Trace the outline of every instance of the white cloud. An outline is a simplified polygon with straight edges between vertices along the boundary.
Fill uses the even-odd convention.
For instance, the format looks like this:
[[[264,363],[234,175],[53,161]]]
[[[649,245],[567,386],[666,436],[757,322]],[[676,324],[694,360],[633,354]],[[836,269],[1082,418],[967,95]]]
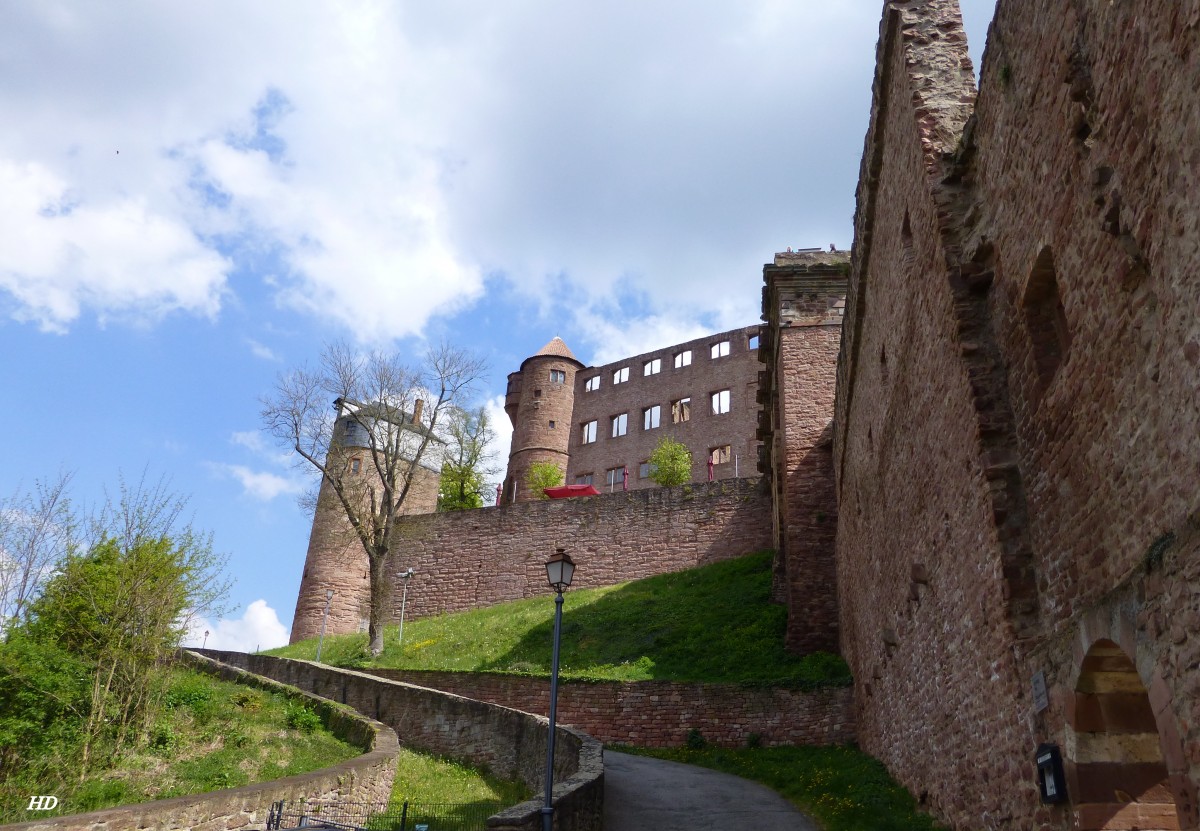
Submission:
[[[493,504],[494,498],[495,486],[503,481],[506,475],[512,435],[512,424],[504,409],[504,396],[498,395],[486,401],[484,405],[495,438],[488,446],[486,457],[486,465],[498,469],[498,473],[489,481],[489,490],[484,493],[485,505]]]
[[[94,200],[72,193],[68,184],[39,162],[16,163],[0,159],[0,237],[0,289],[8,292],[14,304],[13,318],[35,323],[45,331],[64,332],[87,306],[101,318],[158,319],[175,310],[210,316],[218,311],[230,262],[204,246],[181,220],[157,213],[142,197],[110,194]]]
[[[270,501],[281,495],[297,495],[304,491],[306,483],[294,477],[286,477],[267,471],[255,470],[243,465],[223,463],[207,463],[208,467],[219,475],[234,478],[240,483],[245,494],[260,501]]]
[[[275,610],[270,607],[263,598],[250,603],[240,619],[221,619],[214,622],[198,617],[189,621],[188,632],[183,642],[183,646],[198,647],[206,644],[208,648],[245,652],[275,648],[288,644],[289,630],[281,623]],[[205,640],[205,631],[209,634]]]
[[[269,347],[253,339],[248,338],[247,343],[253,355],[261,359],[279,363],[281,359],[277,353]]]

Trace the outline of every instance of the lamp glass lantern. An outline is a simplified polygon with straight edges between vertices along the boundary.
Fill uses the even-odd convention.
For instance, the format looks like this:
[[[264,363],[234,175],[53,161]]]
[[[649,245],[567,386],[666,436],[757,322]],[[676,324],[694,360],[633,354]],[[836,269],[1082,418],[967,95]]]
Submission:
[[[575,564],[563,548],[558,548],[555,555],[545,563],[549,585],[560,594],[571,585],[575,568]]]

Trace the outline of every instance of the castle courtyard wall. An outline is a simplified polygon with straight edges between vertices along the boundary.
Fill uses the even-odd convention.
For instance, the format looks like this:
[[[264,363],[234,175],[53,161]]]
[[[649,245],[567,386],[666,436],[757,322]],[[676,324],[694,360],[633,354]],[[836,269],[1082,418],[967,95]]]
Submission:
[[[1194,199],[1199,168],[1200,4],[1156,1],[1134,5],[1014,0],[999,4],[976,104],[956,3],[943,0],[888,2],[881,35],[874,104],[860,183],[853,274],[839,371],[834,462],[839,479],[838,577],[843,649],[857,679],[859,739],[935,814],[956,828],[1195,828],[1200,751],[1200,502],[1196,485],[1200,459],[1200,279],[1200,212]],[[1151,715],[1139,725],[1158,741],[1128,765],[1129,724],[1112,735],[1103,778],[1083,748],[1106,718],[1083,678],[1086,655],[1118,648],[1137,668],[1128,699],[1148,698]],[[1033,759],[1041,743],[1057,744],[1066,762],[1068,804],[1041,805]],[[1162,787],[1135,789],[1133,772],[1159,753],[1167,775]],[[1032,690],[1038,673],[1049,687],[1044,709]]]
[[[395,575],[412,566],[417,572],[410,582],[405,609],[406,618],[453,612],[548,593],[544,564],[557,547],[565,547],[577,564],[575,587],[597,587],[713,563],[771,547],[771,503],[759,479],[743,478],[675,487],[650,489],[561,500],[543,500],[479,509],[402,518],[395,552],[386,569],[393,577],[388,619],[399,621],[404,587]],[[320,629],[325,586],[310,580],[302,584],[295,627],[316,633]],[[333,634],[359,631],[358,609],[338,605],[336,593],[326,630]],[[329,584],[339,592],[344,589],[337,583]]]

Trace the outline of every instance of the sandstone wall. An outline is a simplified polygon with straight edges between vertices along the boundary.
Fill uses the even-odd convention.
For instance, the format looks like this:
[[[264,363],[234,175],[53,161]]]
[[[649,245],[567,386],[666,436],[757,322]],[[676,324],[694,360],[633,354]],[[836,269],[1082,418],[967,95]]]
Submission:
[[[205,649],[203,654],[351,707],[391,727],[407,747],[466,761],[473,766],[486,768],[498,777],[523,781],[530,789],[541,792],[544,784],[548,723],[545,718],[444,692],[302,661]],[[595,739],[560,725],[555,733],[554,827],[563,831],[600,831],[603,811],[603,771],[602,746]],[[541,828],[540,808],[544,800],[540,796],[491,817],[488,828],[536,831]]]
[[[935,813],[957,827],[1146,827],[1160,797],[1174,798],[1178,827],[1196,828],[1195,787],[1200,761],[1197,649],[1188,621],[1199,621],[1195,572],[1200,365],[1198,210],[1190,196],[1200,175],[1197,30],[1200,4],[1186,3],[1102,4],[1017,0],[999,4],[976,107],[956,4],[947,0],[888,2],[881,34],[873,113],[860,180],[853,276],[839,370],[834,461],[839,478],[838,575],[844,650],[859,682],[859,738]],[[1079,686],[1085,654],[1111,641],[1132,660],[1150,703],[1169,782],[1154,794],[1132,788],[1131,768],[1112,744],[1110,773],[1134,792],[1131,803],[1080,774],[1080,743],[1095,697]],[[1071,803],[1044,808],[1038,798],[1032,752],[1044,741],[1064,748]],[[1038,713],[1030,680],[1040,671],[1049,683],[1049,708]]]
[[[757,479],[738,479],[671,488],[659,488],[581,498],[518,503],[501,507],[410,517],[402,520],[400,541],[388,571],[392,576],[412,566],[417,572],[409,584],[406,616],[413,617],[463,610],[550,592],[543,565],[557,547],[565,547],[577,564],[574,586],[583,588],[607,585],[702,565],[770,548],[770,502]],[[324,589],[305,583],[297,607],[307,616],[293,625],[307,632],[319,631]],[[359,620],[356,609],[347,614],[335,600],[328,627],[330,633],[357,632]],[[400,618],[402,587],[396,579],[389,614],[392,620]],[[321,590],[319,602],[302,594],[307,590]],[[353,588],[356,574],[343,570],[346,582]]]
[[[753,740],[765,746],[797,744],[821,745],[854,743],[853,689],[846,687],[809,692],[776,688],[757,688],[728,684],[706,684],[659,681],[617,682],[560,681],[557,716],[560,723],[570,725],[606,743],[615,742],[651,747],[683,747],[691,730],[696,730],[711,744],[727,747],[743,747]],[[533,713],[549,712],[549,685],[546,679],[498,674],[392,670],[370,670],[368,674],[433,688]]]

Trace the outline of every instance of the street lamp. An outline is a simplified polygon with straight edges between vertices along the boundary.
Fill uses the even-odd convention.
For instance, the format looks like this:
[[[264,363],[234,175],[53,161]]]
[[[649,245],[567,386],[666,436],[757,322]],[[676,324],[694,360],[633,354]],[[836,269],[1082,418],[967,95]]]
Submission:
[[[322,624],[315,661],[319,662],[323,645],[323,639],[325,634],[327,621],[329,615],[332,599],[335,593],[331,588],[325,591],[326,601],[323,615]]]
[[[204,633],[204,639],[202,645],[202,649],[206,648],[207,637],[208,637],[210,633],[209,630],[205,630]]]
[[[404,580],[404,586],[402,598],[402,606],[399,630],[398,645],[402,647],[405,612],[407,592],[410,578],[415,574],[415,569],[411,567],[398,575]]]
[[[552,655],[552,669],[549,714],[549,729],[547,743],[547,759],[545,779],[545,803],[541,811],[543,819],[543,831],[552,831],[552,820],[553,812],[552,797],[556,718],[556,708],[559,665],[559,653],[563,599],[563,593],[570,585],[572,581],[575,565],[563,548],[558,548],[555,555],[545,564],[549,583],[556,593],[555,601],[556,605]]]

